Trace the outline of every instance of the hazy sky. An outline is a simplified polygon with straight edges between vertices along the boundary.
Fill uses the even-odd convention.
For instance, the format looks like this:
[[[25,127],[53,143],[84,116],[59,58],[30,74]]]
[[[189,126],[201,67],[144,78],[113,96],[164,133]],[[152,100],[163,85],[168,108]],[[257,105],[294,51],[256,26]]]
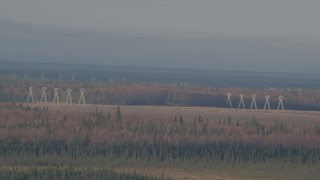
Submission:
[[[32,0],[2,0],[0,4],[0,60],[7,61],[22,61],[84,63],[153,67],[193,68],[265,71],[305,72],[320,73],[320,0],[314,0],[173,0]]]

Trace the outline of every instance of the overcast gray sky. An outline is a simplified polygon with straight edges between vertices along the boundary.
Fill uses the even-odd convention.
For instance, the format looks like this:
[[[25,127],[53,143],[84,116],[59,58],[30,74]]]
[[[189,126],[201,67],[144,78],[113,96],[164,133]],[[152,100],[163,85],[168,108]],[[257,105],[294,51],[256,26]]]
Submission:
[[[193,68],[266,71],[305,72],[320,73],[320,1],[315,0],[187,0],[55,0],[2,0],[0,4],[0,60],[7,61],[23,61],[83,63],[154,67]]]

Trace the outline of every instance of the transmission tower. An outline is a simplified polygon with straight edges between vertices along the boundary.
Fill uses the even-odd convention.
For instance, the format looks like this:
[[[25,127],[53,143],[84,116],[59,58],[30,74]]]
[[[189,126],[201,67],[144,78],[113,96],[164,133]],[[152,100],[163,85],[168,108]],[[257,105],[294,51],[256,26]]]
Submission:
[[[67,92],[66,105],[69,101],[70,105],[72,105],[72,99],[71,94],[72,90],[71,89],[67,89]]]
[[[27,101],[28,104],[29,102],[30,98],[33,104],[34,103],[33,92],[33,87],[29,87],[29,91]]]
[[[228,107],[228,104],[230,108],[232,108],[232,104],[231,99],[232,94],[231,93],[227,93],[227,99],[226,106],[224,107]]]
[[[42,89],[42,95],[41,93],[40,103],[44,102],[43,101],[43,99],[46,104],[47,102],[46,92],[47,88],[45,87],[40,88]]]
[[[256,111],[257,109],[256,99],[257,95],[253,94],[252,96],[252,100],[250,108],[251,109],[255,108]]]
[[[278,97],[279,101],[277,109],[278,111],[280,108],[281,106],[281,108],[284,112],[283,98],[285,97],[282,96],[280,96]]]
[[[243,109],[245,109],[244,98],[245,95],[243,94],[238,95],[240,96],[240,101],[239,102],[238,109],[240,109],[242,105],[242,110]]]
[[[270,106],[270,102],[269,98],[270,100],[270,95],[266,95],[266,99],[264,107],[264,109],[265,111],[267,107],[269,111],[271,110]]]
[[[86,89],[82,88],[80,90],[80,94],[79,103],[80,105],[82,100],[84,106],[85,105],[86,105],[85,101],[85,97],[84,94],[85,90]]]
[[[54,88],[54,94],[53,103],[55,103],[56,102],[59,106],[59,98],[58,93],[59,89],[58,88]]]

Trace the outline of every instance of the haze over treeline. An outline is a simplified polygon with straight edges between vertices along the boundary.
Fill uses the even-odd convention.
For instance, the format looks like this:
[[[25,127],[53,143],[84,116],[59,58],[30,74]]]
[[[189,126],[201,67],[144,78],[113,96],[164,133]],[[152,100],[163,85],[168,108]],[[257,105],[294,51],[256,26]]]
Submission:
[[[91,1],[80,0],[34,1],[36,0],[22,1],[13,0],[11,1],[0,2],[0,61],[20,61],[92,64],[118,65],[150,67],[194,68],[205,69],[284,72],[319,73],[320,63],[320,26],[318,9],[320,2],[314,1],[280,0],[264,0],[258,1],[244,0],[210,1],[206,0],[194,1],[189,0],[161,1],[138,0],[106,1],[95,0]]]

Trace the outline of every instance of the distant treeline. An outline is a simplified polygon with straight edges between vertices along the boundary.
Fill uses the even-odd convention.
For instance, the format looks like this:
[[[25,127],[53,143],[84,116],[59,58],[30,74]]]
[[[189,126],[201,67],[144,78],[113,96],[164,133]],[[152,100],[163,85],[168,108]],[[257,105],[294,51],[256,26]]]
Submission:
[[[0,102],[26,102],[28,94],[28,88],[31,86],[35,88],[33,92],[35,101],[39,101],[41,94],[41,87],[47,87],[47,98],[50,103],[53,98],[53,88],[60,88],[59,94],[61,101],[64,102],[67,94],[66,91],[68,88],[72,89],[73,102],[77,103],[79,98],[80,88],[85,88],[86,103],[92,104],[135,105],[155,105],[193,106],[214,107],[225,108],[227,98],[226,94],[230,92],[233,94],[231,98],[233,104],[233,108],[237,108],[240,100],[239,95],[244,94],[245,107],[249,110],[252,99],[251,94],[257,94],[257,103],[258,109],[263,109],[265,102],[265,95],[271,95],[270,101],[271,109],[277,109],[279,96],[284,96],[284,108],[290,110],[297,110],[320,111],[320,91],[314,90],[273,89],[228,88],[219,88],[174,84],[164,84],[118,83],[103,84],[95,83],[66,83],[54,81],[47,81],[41,82],[37,81],[27,82],[22,82],[11,81],[7,79],[0,79]]]
[[[287,88],[297,89],[297,87],[319,89],[320,87],[320,74],[304,74],[284,73],[252,72],[232,71],[210,70],[157,68],[145,68],[121,66],[93,65],[62,64],[54,63],[10,62],[2,61],[0,68],[0,76],[10,78],[14,75],[13,79],[18,80],[23,80],[26,73],[29,80],[40,80],[42,73],[47,81],[57,81],[62,80],[66,82],[70,82],[73,81],[82,83],[87,82],[91,82],[93,78],[95,81],[100,83],[123,82],[123,81],[135,83],[174,83],[179,84],[184,83],[202,86],[223,87],[270,88],[268,87]],[[71,79],[73,75],[75,79]]]

